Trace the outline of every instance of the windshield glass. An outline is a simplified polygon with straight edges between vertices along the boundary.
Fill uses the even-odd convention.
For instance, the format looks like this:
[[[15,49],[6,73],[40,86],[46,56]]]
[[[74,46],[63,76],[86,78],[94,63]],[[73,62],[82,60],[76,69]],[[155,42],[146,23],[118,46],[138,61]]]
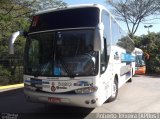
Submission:
[[[144,56],[142,55],[136,55],[136,66],[144,66],[145,65]]]
[[[93,50],[94,39],[93,34],[94,30],[76,30],[72,31],[60,31],[56,32],[40,33],[29,35],[29,37],[26,44],[25,55],[25,73],[28,74],[40,76],[68,76],[72,77],[77,76],[92,76],[97,74],[98,70],[97,66],[98,64],[98,53]]]

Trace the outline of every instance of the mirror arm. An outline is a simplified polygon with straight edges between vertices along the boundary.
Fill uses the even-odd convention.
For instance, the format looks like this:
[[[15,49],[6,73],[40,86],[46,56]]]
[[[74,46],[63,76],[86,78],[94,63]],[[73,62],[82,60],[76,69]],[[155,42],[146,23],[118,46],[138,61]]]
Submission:
[[[11,36],[9,40],[9,54],[14,54],[14,43],[16,39],[19,35],[23,35],[24,31],[16,31],[18,32],[14,32]]]

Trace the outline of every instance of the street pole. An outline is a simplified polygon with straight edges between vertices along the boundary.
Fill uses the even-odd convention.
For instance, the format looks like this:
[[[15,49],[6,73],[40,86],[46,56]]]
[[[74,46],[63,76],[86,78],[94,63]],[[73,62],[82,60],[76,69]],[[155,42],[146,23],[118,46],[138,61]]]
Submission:
[[[153,27],[153,25],[151,25],[145,26],[147,25],[143,26],[148,29],[148,35],[149,33],[149,28]]]

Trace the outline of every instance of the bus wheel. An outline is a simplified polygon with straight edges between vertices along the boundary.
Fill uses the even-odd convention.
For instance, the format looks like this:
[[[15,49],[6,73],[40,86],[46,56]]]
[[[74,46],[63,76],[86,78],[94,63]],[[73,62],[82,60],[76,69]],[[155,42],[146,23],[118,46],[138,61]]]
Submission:
[[[111,102],[115,100],[117,98],[118,92],[118,81],[116,80],[119,80],[115,77],[112,89],[112,93],[111,97],[107,100],[107,102]]]
[[[127,83],[131,83],[132,82],[132,78],[130,78],[127,82]]]

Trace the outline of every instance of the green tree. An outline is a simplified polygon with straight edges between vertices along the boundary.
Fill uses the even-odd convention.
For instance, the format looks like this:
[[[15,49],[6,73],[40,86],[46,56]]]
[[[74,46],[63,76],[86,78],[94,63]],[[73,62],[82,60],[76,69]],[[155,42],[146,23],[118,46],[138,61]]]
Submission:
[[[36,11],[50,9],[48,8],[62,7],[66,5],[62,0],[0,0],[0,59],[4,59],[8,57],[9,57],[8,52],[8,42],[9,38],[13,32],[20,30],[22,30],[22,29],[27,31],[29,27],[31,20],[32,15],[36,12]],[[16,39],[15,46],[15,56],[21,58],[19,57],[23,57],[23,52],[24,48],[25,40],[23,37],[19,37],[17,41]],[[5,69],[5,72],[7,72],[6,70],[10,71],[11,74],[11,71],[13,75],[15,74],[17,66],[17,62],[15,61],[14,61],[11,63],[12,67],[7,69],[2,66],[1,65],[1,69]],[[4,74],[2,71],[1,74]]]
[[[159,47],[160,41],[160,33],[150,33],[147,35],[145,35],[138,37],[133,38],[135,42],[136,47],[142,48],[141,49],[145,52],[147,52],[150,56],[149,61],[148,59],[146,66],[147,64],[148,72],[151,73],[160,73],[160,45]]]
[[[32,14],[30,13],[34,13],[36,11],[43,10],[55,7],[62,7],[66,5],[67,4],[60,0],[23,0],[0,0],[0,55],[5,54],[5,52],[8,52],[8,40],[11,34],[12,33],[18,30],[22,30],[20,29],[26,30],[29,28],[30,22],[30,18]],[[24,42],[22,40],[23,44],[20,44],[21,42],[19,39],[19,45],[20,47],[23,46]],[[21,39],[23,40],[22,37]],[[21,52],[21,47],[20,50]]]
[[[66,3],[61,0],[32,0],[35,1],[33,5],[31,7],[33,10],[38,11],[49,9],[54,8],[63,7],[67,6],[67,3]]]

